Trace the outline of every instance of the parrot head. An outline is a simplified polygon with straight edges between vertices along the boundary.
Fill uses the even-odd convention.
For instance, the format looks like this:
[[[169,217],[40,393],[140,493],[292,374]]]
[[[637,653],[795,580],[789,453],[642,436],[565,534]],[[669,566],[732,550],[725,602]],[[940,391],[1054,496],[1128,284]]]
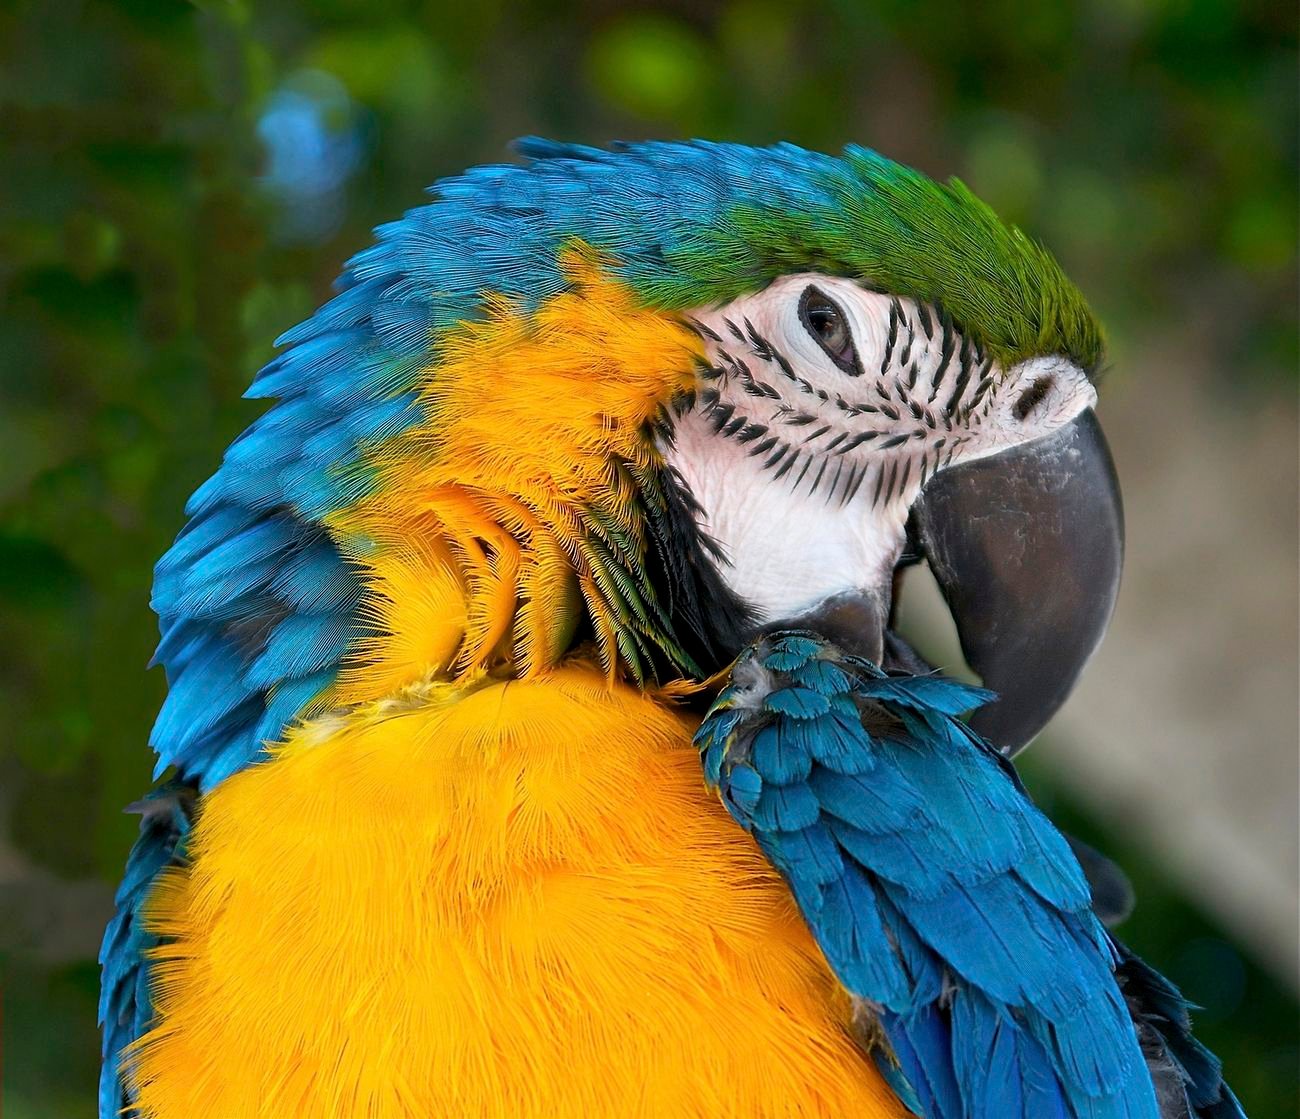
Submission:
[[[913,669],[915,654],[890,628],[903,567],[927,558],[952,611],[968,662],[1002,699],[979,717],[988,736],[1011,749],[1024,745],[1063,701],[1108,623],[1121,569],[1122,525],[1118,491],[1107,447],[1092,411],[1097,397],[1086,365],[1051,346],[1008,360],[997,357],[979,328],[959,324],[938,300],[901,296],[869,278],[797,271],[780,277],[758,292],[696,310],[691,323],[706,341],[699,390],[670,410],[658,433],[674,501],[689,512],[675,546],[694,550],[711,578],[684,597],[696,605],[693,625],[719,650],[735,651],[764,629],[811,629],[879,664],[900,660]]]
[[[699,681],[726,664],[759,632],[799,624],[886,665],[916,663],[890,624],[897,582],[907,565],[927,559],[952,610],[969,664],[998,695],[979,729],[1008,750],[1027,743],[1063,701],[1106,627],[1117,591],[1123,540],[1118,488],[1093,407],[1102,333],[1083,299],[1045,250],[998,218],[958,182],[944,185],[860,147],[833,158],[786,145],[763,149],[700,142],[629,144],[605,150],[524,140],[522,164],[481,167],[435,185],[431,202],[389,225],[347,265],[334,298],[288,335],[248,394],[278,401],[230,447],[219,470],[190,500],[190,522],[157,568],[154,595],[170,689],[153,736],[161,760],[205,787],[246,764],[293,719],[391,698],[434,681],[493,672],[528,676],[590,646],[615,678]]]

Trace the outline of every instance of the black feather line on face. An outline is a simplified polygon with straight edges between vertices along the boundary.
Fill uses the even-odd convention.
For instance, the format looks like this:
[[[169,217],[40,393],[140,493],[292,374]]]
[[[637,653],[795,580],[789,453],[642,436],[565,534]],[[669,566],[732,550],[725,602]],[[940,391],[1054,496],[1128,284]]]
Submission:
[[[979,371],[980,380],[973,396],[965,411],[968,417],[976,411],[985,400],[993,386],[994,380],[992,373],[992,360],[986,359]]]
[[[756,624],[752,608],[727,587],[718,571],[727,561],[720,548],[698,525],[699,508],[676,472],[664,466],[656,474],[660,500],[652,503],[646,518],[648,540],[645,569],[651,587],[668,612],[678,642],[705,674],[710,674],[728,664],[736,649],[742,648]]]
[[[735,405],[731,403],[721,403],[711,408],[709,412],[715,431],[720,431],[725,424],[731,419],[735,411]]]
[[[835,453],[842,455],[847,453],[853,450],[862,444],[878,438],[881,433],[874,431],[864,431],[856,434],[846,443],[839,447]]]
[[[957,407],[969,383],[973,371],[972,360],[973,356],[968,338],[963,336],[958,354],[959,360],[959,372],[951,395],[945,405],[943,410],[951,417],[957,414]]]
[[[919,319],[924,333],[927,340],[933,339],[933,328],[932,321],[929,310],[926,304],[922,302],[917,304],[917,310]]]
[[[862,462],[859,467],[851,468],[850,478],[846,483],[844,493],[840,503],[842,507],[849,504],[858,491],[868,471],[868,462]]]
[[[770,469],[778,463],[788,454],[791,449],[789,445],[779,441],[777,448],[763,464],[763,469]]]
[[[885,349],[880,366],[880,374],[883,378],[887,373],[895,344],[897,340],[900,322],[903,316],[903,312],[901,304],[897,298],[891,299],[889,325]]]
[[[831,482],[826,498],[826,503],[829,504],[834,497],[843,471],[845,459],[839,458],[837,462],[836,470]]]
[[[822,457],[820,460],[820,467],[812,483],[809,493],[810,496],[816,493],[820,485],[823,476],[829,462],[828,458]]]
[[[877,463],[877,474],[876,481],[872,497],[872,508],[878,507],[881,497],[885,479],[885,463]]]
[[[685,321],[690,328],[702,337],[715,342],[722,342],[721,337],[705,323],[698,319],[690,316],[687,316]]]
[[[956,340],[953,322],[946,312],[940,311],[940,322],[942,334],[940,356],[940,361],[932,375],[932,389],[926,404],[933,405],[939,393],[956,346]]]

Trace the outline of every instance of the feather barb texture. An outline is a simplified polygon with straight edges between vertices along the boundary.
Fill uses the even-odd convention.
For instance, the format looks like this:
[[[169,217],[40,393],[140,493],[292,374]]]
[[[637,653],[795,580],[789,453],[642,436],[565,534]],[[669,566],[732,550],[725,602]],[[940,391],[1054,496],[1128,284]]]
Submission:
[[[508,661],[521,677],[553,665],[566,649],[584,604],[596,633],[600,660],[613,673],[626,642],[666,640],[667,622],[643,591],[640,566],[646,545],[638,478],[658,464],[645,428],[673,396],[690,388],[700,353],[699,338],[674,317],[639,306],[626,286],[606,278],[591,252],[574,245],[564,253],[563,270],[570,286],[526,314],[505,298],[488,298],[483,315],[447,337],[418,394],[426,420],[375,446],[363,464],[376,478],[375,494],[328,518],[330,531],[349,557],[366,570],[380,630],[442,634],[453,617],[464,626],[457,648],[431,636],[425,670],[471,672]],[[399,679],[393,651],[382,641],[359,646],[333,698],[344,703],[386,694]],[[430,567],[456,571],[459,587],[435,576],[430,587],[462,592],[437,618],[424,616],[441,590],[432,588],[410,601],[402,591],[414,571]]]
[[[899,1117],[903,1112],[850,1035],[851,1009],[777,874],[702,785],[688,720],[644,692],[609,682],[599,664],[575,662],[530,680],[501,680],[482,674],[299,726],[273,752],[272,761],[234,775],[210,794],[191,838],[189,863],[166,872],[149,904],[149,923],[164,939],[155,952],[158,1023],[127,1053],[127,1072],[149,1119],[239,1119],[243,1117],[659,1116],[797,1119],[816,1116]]]

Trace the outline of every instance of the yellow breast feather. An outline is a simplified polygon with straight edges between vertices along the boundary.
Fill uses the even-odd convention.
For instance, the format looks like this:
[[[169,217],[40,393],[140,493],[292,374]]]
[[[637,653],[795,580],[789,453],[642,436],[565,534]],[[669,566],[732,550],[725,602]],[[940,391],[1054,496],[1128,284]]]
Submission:
[[[572,662],[526,680],[474,679],[424,688],[296,728],[268,761],[232,777],[206,798],[185,868],[169,872],[153,895],[149,920],[167,941],[156,953],[157,1025],[129,1053],[129,1071],[148,1119],[524,1117],[892,1117],[904,1114],[850,1035],[850,1008],[774,870],[704,789],[688,723],[664,701],[609,680],[596,664]]]

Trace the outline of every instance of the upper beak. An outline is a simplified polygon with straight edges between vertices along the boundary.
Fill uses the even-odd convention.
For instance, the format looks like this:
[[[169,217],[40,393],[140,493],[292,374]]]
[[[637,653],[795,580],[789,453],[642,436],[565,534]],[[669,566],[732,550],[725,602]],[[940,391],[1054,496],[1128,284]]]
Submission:
[[[1121,495],[1110,452],[1096,417],[1090,409],[1056,434],[988,458],[942,471],[928,483],[913,509],[911,531],[930,565],[954,619],[966,662],[999,697],[972,715],[971,726],[1004,752],[1012,755],[1030,742],[1062,705],[1103,636],[1113,612],[1120,581],[1124,541]]]

